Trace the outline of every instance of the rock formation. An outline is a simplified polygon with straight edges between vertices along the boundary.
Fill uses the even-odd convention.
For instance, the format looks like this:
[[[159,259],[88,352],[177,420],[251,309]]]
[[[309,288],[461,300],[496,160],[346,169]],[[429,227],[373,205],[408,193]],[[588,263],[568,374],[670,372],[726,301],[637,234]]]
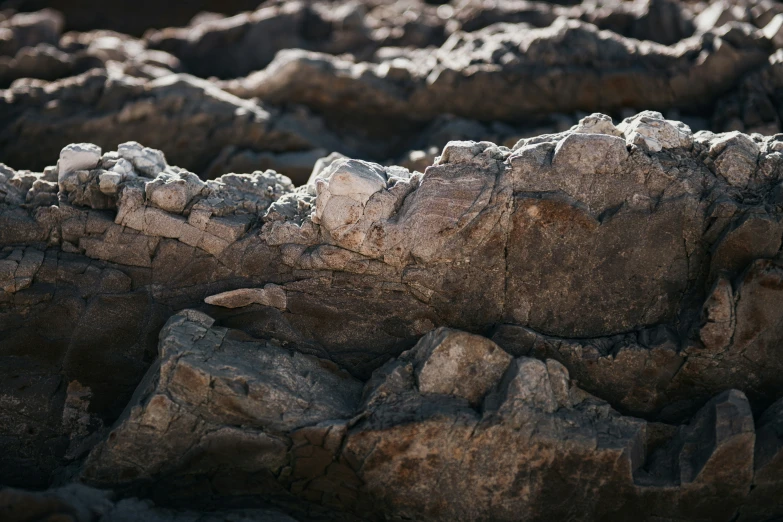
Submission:
[[[783,518],[783,211],[782,7],[768,1],[689,3],[660,0],[381,2],[273,0],[258,7],[229,3],[218,13],[191,13],[184,7],[161,13],[161,23],[104,24],[68,2],[34,13],[35,2],[0,4],[0,394],[0,520],[17,522],[234,521],[527,520],[769,521]]]
[[[756,472],[774,464],[779,446],[774,424],[783,387],[778,359],[781,286],[780,141],[755,135],[698,133],[648,110],[615,126],[609,117],[595,113],[564,133],[522,140],[511,149],[486,142],[451,142],[424,173],[335,156],[318,166],[307,185],[297,188],[274,171],[204,180],[168,163],[163,153],[131,141],[105,153],[94,144],[72,144],[62,149],[56,166],[41,174],[7,169],[3,177],[2,244],[4,401],[24,408],[3,409],[7,479],[22,486],[39,484],[87,455],[79,476],[89,484],[174,500],[206,488],[217,498],[254,494],[284,507],[301,499],[369,519],[394,513],[418,519],[512,519],[526,509],[531,521],[576,516],[584,520],[629,517],[628,506],[671,518],[717,519],[778,510],[753,499]],[[755,460],[756,418],[763,419],[765,445]],[[567,493],[583,499],[567,506],[550,500]],[[765,492],[782,486],[775,472],[768,472]],[[499,460],[497,452],[532,457]]]

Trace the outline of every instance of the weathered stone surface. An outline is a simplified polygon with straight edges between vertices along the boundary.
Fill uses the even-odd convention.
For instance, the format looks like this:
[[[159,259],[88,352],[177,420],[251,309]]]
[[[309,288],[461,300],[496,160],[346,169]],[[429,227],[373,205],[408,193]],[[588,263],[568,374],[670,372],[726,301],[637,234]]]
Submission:
[[[512,148],[486,142],[451,141],[422,173],[332,154],[313,170],[310,183],[298,188],[274,171],[227,175],[205,181],[140,143],[123,143],[116,152],[81,143],[63,149],[57,168],[40,173],[0,169],[0,443],[3,481],[15,486],[45,487],[53,475],[72,473],[90,452],[82,477],[100,484],[185,502],[203,487],[216,497],[282,498],[282,504],[308,501],[361,517],[402,516],[421,520],[508,519],[527,511],[533,521],[574,515],[549,499],[573,493],[581,499],[579,519],[627,520],[630,504],[651,515],[696,520],[754,516],[754,468],[742,467],[754,450],[754,421],[783,394],[777,346],[781,343],[780,220],[777,137],[691,131],[684,125],[648,111],[614,126],[610,117],[593,113],[561,132],[516,140]],[[780,484],[772,477],[757,498],[769,498]],[[498,491],[504,502],[490,501],[487,491]],[[778,516],[775,504],[758,513]],[[489,480],[477,494],[476,477]]]
[[[445,394],[464,398],[474,405],[478,405],[489,391],[505,372],[511,360],[510,356],[494,343],[483,337],[441,328],[434,330],[423,337],[412,351],[401,354],[400,360],[410,360],[413,366],[419,391],[423,394]]]
[[[46,3],[65,12],[15,13],[42,7],[38,0],[18,0],[0,7],[0,157],[0,192],[0,484],[39,490],[82,480],[111,488],[117,495],[74,485],[41,493],[0,491],[0,519],[118,521],[143,520],[288,520],[258,507],[280,509],[299,520],[590,520],[767,521],[783,517],[781,317],[783,179],[781,5],[770,0],[689,2],[667,0],[451,1],[276,0],[258,5],[201,2],[151,6],[138,0],[126,16],[123,0],[92,13],[67,0]],[[144,36],[139,25],[153,11],[156,19]],[[217,10],[191,17],[199,6]]]
[[[284,289],[278,285],[268,284],[264,288],[248,289],[238,289],[207,297],[205,303],[216,306],[228,308],[239,308],[253,304],[258,304],[266,306],[272,306],[282,310],[286,309],[286,295]]]
[[[348,418],[353,415],[361,393],[361,384],[328,362],[268,344],[229,338],[225,329],[211,328],[215,320],[199,312],[187,310],[171,317],[160,333],[159,361],[149,371],[131,404],[104,442],[97,446],[85,464],[84,477],[91,482],[112,484],[117,482],[149,478],[174,472],[185,461],[199,462],[205,471],[225,465],[238,466],[248,472],[268,470],[276,475],[286,463],[287,440],[279,434],[327,420]],[[252,459],[235,451],[238,445],[253,453]]]
[[[0,133],[0,154],[9,164],[42,170],[61,148],[72,142],[93,142],[107,150],[116,150],[119,144],[140,139],[152,149],[165,151],[167,160],[199,173],[206,172],[211,162],[227,147],[262,150],[276,153],[314,149],[342,150],[340,143],[323,125],[322,121],[302,111],[289,113],[230,95],[207,82],[191,76],[171,74],[155,79],[137,78],[95,69],[81,75],[48,84],[46,88],[23,85],[9,89],[0,99],[0,122],[4,130]],[[153,176],[158,174],[162,158],[146,158],[143,152],[128,148],[119,151],[120,157],[145,164],[135,166],[139,174]]]
[[[731,390],[710,402],[657,453],[648,445],[653,439],[652,426],[636,419],[620,416],[569,383],[567,371],[524,356],[515,360],[495,393],[486,400],[480,416],[458,399],[427,399],[409,387],[389,384],[395,373],[386,378],[384,394],[373,401],[369,416],[350,433],[343,452],[358,464],[366,490],[387,508],[405,517],[433,520],[490,518],[494,520],[518,520],[522,512],[526,520],[542,520],[565,516],[586,520],[627,518],[633,509],[636,517],[679,516],[680,499],[699,497],[699,502],[689,506],[689,516],[730,520],[750,490],[755,435],[749,405],[742,394]],[[683,478],[663,475],[671,469],[655,467],[663,464],[660,454],[673,454],[684,467]],[[589,491],[577,500],[579,508],[550,501],[568,491]],[[578,488],[570,485],[585,480]],[[726,476],[734,468],[738,474]]]
[[[425,336],[417,347],[382,366],[365,386],[363,405],[358,404],[359,384],[323,365],[321,377],[302,373],[296,365],[244,365],[237,359],[236,332],[213,326],[213,319],[196,311],[185,311],[172,318],[161,334],[161,360],[138,390],[126,414],[88,457],[82,478],[105,486],[138,484],[151,478],[165,491],[200,481],[213,474],[234,473],[231,491],[221,490],[214,478],[208,486],[215,495],[283,495],[350,512],[371,520],[394,516],[426,520],[518,520],[521,512],[531,521],[567,515],[577,520],[624,520],[629,516],[732,520],[749,508],[771,515],[783,509],[779,503],[746,506],[754,481],[764,480],[766,499],[783,481],[779,475],[769,474],[780,445],[776,425],[779,409],[775,404],[762,417],[758,435],[764,446],[759,448],[750,404],[743,393],[732,389],[709,400],[687,424],[677,427],[622,416],[572,382],[567,369],[556,361],[511,356],[486,338],[441,328]],[[579,495],[579,510],[550,500],[567,492]],[[305,393],[313,393],[309,408],[299,409],[288,394]],[[240,356],[243,362],[280,348],[258,346]],[[227,448],[252,448],[253,458],[239,458]],[[264,471],[270,485],[259,491],[252,485]],[[486,354],[467,365],[466,354]],[[282,406],[286,415],[262,413]],[[316,360],[295,355],[300,364]],[[197,385],[200,376],[214,384]],[[443,371],[430,376],[434,363]],[[481,374],[475,364],[490,365]],[[264,393],[253,393],[266,380]],[[447,386],[429,386],[438,379]]]
[[[268,67],[245,78],[224,83],[224,89],[244,97],[256,96],[273,103],[288,102],[301,103],[327,111],[348,111],[387,117],[429,119],[443,112],[483,119],[512,119],[556,112],[587,111],[614,111],[627,106],[655,109],[693,107],[709,103],[730,89],[741,74],[763,64],[768,56],[768,41],[758,30],[743,24],[726,25],[687,39],[671,48],[624,38],[577,21],[558,17],[549,27],[520,31],[513,25],[490,27],[472,33],[456,32],[434,53],[411,53],[408,57],[396,56],[380,63],[352,61],[324,54],[294,50],[281,50]],[[493,97],[481,96],[492,91]]]

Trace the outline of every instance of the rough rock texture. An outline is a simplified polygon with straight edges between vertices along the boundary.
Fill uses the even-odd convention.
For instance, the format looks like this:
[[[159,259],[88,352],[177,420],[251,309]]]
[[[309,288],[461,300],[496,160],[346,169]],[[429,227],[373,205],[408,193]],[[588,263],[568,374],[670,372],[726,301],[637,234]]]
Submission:
[[[436,52],[389,53],[374,63],[357,62],[320,53],[291,50],[281,51],[267,68],[243,79],[223,83],[225,89],[244,97],[256,96],[273,103],[288,102],[300,103],[326,111],[348,111],[388,117],[428,119],[444,112],[472,118],[510,120],[522,117],[582,110],[616,111],[624,107],[642,107],[657,109],[707,106],[718,96],[729,90],[742,74],[763,64],[769,54],[769,42],[761,33],[747,25],[729,24],[667,47],[648,42],[627,39],[576,20],[557,18],[550,27],[520,31],[513,25],[498,25],[470,33],[455,33]]]
[[[259,496],[285,507],[305,500],[368,518],[394,513],[418,519],[507,519],[527,508],[533,521],[569,516],[573,507],[548,500],[564,494],[580,495],[579,519],[624,519],[630,509],[672,518],[728,520],[744,511],[780,514],[778,505],[752,498],[755,426],[765,426],[764,466],[774,466],[776,401],[783,393],[779,360],[781,280],[780,155],[775,137],[690,132],[688,126],[647,110],[615,126],[607,115],[594,114],[564,133],[520,140],[512,149],[485,142],[450,142],[424,173],[336,156],[319,163],[308,184],[298,189],[273,171],[205,180],[169,163],[161,152],[130,141],[107,153],[94,144],[72,144],[62,149],[57,166],[41,174],[4,169],[1,223],[3,402],[3,476],[11,485],[40,485],[89,454],[81,476],[95,485],[124,488],[159,499],[185,499],[204,486],[216,497]],[[315,450],[299,449],[299,439],[324,448],[333,464],[297,469],[296,458]],[[545,460],[554,475],[575,477],[556,486],[532,467]],[[478,499],[477,478],[494,481],[484,489],[509,500]],[[768,498],[781,486],[771,471],[757,497]],[[531,456],[532,461],[499,459],[496,452]],[[223,485],[226,469],[245,477]],[[479,337],[437,326],[491,335],[495,342]],[[229,450],[240,445],[253,459]]]
[[[772,521],[783,517],[783,254],[783,75],[783,6],[770,0],[679,2],[671,0],[447,1],[269,0],[258,6],[229,2],[193,17],[201,2],[157,7],[160,17],[139,29],[143,0],[124,18],[122,2],[91,13],[74,1],[45,6],[14,0],[0,3],[0,480],[0,520],[289,520]]]
[[[206,171],[211,161],[226,148],[259,147],[278,153],[321,148],[340,148],[337,142],[318,120],[301,111],[281,112],[250,101],[241,100],[218,89],[207,82],[185,75],[171,75],[152,80],[136,79],[126,76],[118,77],[95,70],[83,75],[54,83],[46,88],[25,84],[7,91],[0,110],[3,127],[0,142],[4,160],[10,164],[21,164],[42,170],[60,148],[74,141],[94,142],[106,149],[114,149],[121,143],[143,136],[146,145],[165,150],[168,158],[198,172]],[[28,147],[31,140],[38,140],[36,147]]]
[[[566,368],[556,361],[510,356],[486,338],[444,328],[427,335],[413,349],[379,368],[361,392],[361,384],[319,360],[246,338],[234,331],[212,326],[212,318],[188,309],[173,317],[161,331],[160,362],[151,368],[125,412],[103,442],[91,451],[82,472],[82,480],[105,487],[155,482],[154,498],[194,489],[218,497],[252,494],[274,499],[283,507],[297,498],[375,519],[392,516],[422,520],[521,520],[551,520],[565,517],[575,520],[627,520],[632,513],[709,520],[752,520],[754,516],[781,513],[776,502],[755,505],[750,519],[742,509],[758,476],[767,496],[783,487],[783,477],[769,472],[781,451],[778,404],[763,414],[758,435],[765,442],[759,449],[750,405],[742,391],[725,391],[706,403],[688,423],[678,428],[621,416],[606,403],[574,386]],[[572,494],[572,503],[551,502],[565,493]],[[485,367],[463,363],[472,356]]]
[[[658,0],[561,2],[557,4],[522,0],[427,2],[420,0],[356,2],[352,0],[270,0],[261,4],[190,2],[182,6],[155,6],[156,18],[139,31],[146,5],[120,2],[98,12],[64,0],[39,11],[18,13],[44,7],[39,1],[8,0],[0,14],[0,121],[6,132],[0,139],[0,159],[14,167],[43,169],[42,161],[70,142],[94,142],[110,150],[123,141],[138,140],[163,150],[174,162],[207,179],[226,173],[276,169],[302,185],[317,159],[336,150],[355,158],[425,169],[446,143],[431,131],[453,115],[467,120],[463,126],[451,125],[450,139],[500,142],[564,130],[592,111],[607,112],[620,119],[641,110],[659,110],[676,120],[682,117],[696,130],[706,128],[774,134],[782,129],[775,76],[783,7],[768,0],[716,0],[710,4]],[[212,90],[206,96],[181,90],[182,72],[214,82],[219,89],[248,99],[244,105]],[[225,125],[242,129],[261,110],[265,131],[203,132]],[[215,98],[234,107],[215,108]],[[161,135],[161,128],[188,129]],[[18,130],[21,117],[28,123]]]

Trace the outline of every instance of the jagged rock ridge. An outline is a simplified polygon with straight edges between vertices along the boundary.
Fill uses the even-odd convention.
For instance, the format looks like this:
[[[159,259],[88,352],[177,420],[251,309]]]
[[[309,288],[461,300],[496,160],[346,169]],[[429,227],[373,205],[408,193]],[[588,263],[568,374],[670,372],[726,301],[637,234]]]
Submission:
[[[0,160],[16,168],[44,169],[45,161],[71,142],[93,142],[108,150],[132,139],[163,150],[173,162],[208,180],[225,173],[275,169],[302,185],[317,159],[335,150],[351,157],[418,168],[427,167],[449,139],[501,142],[509,146],[520,138],[565,130],[589,113],[603,111],[621,119],[642,109],[660,110],[673,119],[686,118],[694,129],[735,130],[773,134],[781,130],[777,50],[783,45],[783,8],[771,0],[697,2],[588,0],[558,4],[512,0],[485,2],[458,0],[437,5],[419,0],[382,2],[268,0],[254,10],[241,2],[224,3],[187,21],[187,13],[211,2],[160,8],[149,32],[138,31],[146,4],[135,6],[133,15],[103,16],[67,1],[54,3],[65,11],[14,12],[39,8],[41,2],[10,0],[0,4]],[[111,6],[119,13],[129,7],[123,3]]]
[[[516,519],[521,509],[534,521],[562,517],[624,519],[633,514],[692,519],[747,519],[780,515],[779,415],[783,384],[776,348],[781,341],[781,144],[775,136],[698,132],[649,110],[615,125],[608,116],[594,113],[566,132],[520,140],[512,149],[486,142],[451,142],[423,173],[333,155],[318,163],[308,184],[298,188],[273,170],[206,180],[168,163],[162,152],[130,141],[107,153],[92,143],[65,146],[56,165],[42,173],[2,170],[0,214],[0,327],[4,482],[38,487],[74,471],[90,483],[186,503],[205,487],[215,501],[247,494],[286,509],[304,501],[371,519],[392,514],[420,519]],[[572,505],[551,501],[566,494],[578,499]],[[230,450],[240,444],[253,459]],[[436,328],[457,328],[486,338]],[[497,451],[526,459],[499,458]]]

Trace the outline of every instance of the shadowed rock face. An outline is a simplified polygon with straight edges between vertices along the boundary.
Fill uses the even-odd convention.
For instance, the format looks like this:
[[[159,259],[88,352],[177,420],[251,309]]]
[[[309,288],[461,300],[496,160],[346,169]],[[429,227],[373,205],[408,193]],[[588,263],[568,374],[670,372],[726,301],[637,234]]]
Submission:
[[[774,134],[780,131],[779,47],[783,44],[783,8],[768,0],[684,3],[670,0],[591,0],[553,3],[519,0],[430,2],[415,0],[357,2],[352,0],[269,0],[260,4],[193,2],[177,7],[123,2],[97,10],[83,2],[63,0],[44,6],[36,0],[7,0],[0,3],[0,160],[16,168],[42,169],[68,143],[91,142],[110,150],[131,139],[164,151],[172,162],[208,180],[225,173],[273,169],[302,185],[318,159],[336,151],[354,158],[424,170],[450,140],[489,141],[510,146],[521,138],[566,130],[585,115],[601,110],[621,119],[642,109],[660,110],[673,119],[687,119],[694,127]]]
[[[769,0],[559,0],[555,2],[520,0],[297,0],[108,4],[99,9],[78,0],[0,0],[0,485],[0,522],[382,521],[768,521],[783,519],[783,161],[783,4]]]
[[[87,73],[52,84],[49,89],[27,88],[6,91],[9,96],[0,102],[4,106],[0,112],[4,125],[0,140],[4,160],[9,164],[24,164],[40,170],[55,158],[61,148],[73,141],[89,141],[111,150],[136,136],[145,135],[145,145],[166,150],[168,157],[199,173],[205,173],[214,159],[222,153],[231,155],[238,148],[262,145],[267,150],[276,153],[288,153],[320,148],[343,149],[318,120],[301,111],[285,113],[237,98],[218,89],[208,82],[186,75],[169,75],[151,80],[128,77],[115,79],[97,69]],[[28,140],[40,140],[35,148],[27,147]],[[274,165],[275,153],[269,158]]]
[[[644,107],[655,109],[709,106],[715,98],[730,89],[738,77],[763,64],[769,55],[768,42],[760,33],[742,24],[726,25],[704,34],[683,40],[670,47],[625,38],[578,21],[559,18],[547,27],[522,31],[513,25],[492,26],[472,33],[455,33],[435,52],[416,52],[405,55],[394,54],[371,63],[359,63],[325,54],[293,50],[281,51],[268,67],[243,79],[224,82],[224,89],[244,97],[256,96],[273,103],[297,102],[326,111],[347,111],[387,117],[428,119],[443,113],[488,120],[509,120],[551,113],[584,110],[616,111],[623,107]]]
[[[212,318],[188,309],[172,317],[161,332],[160,362],[151,368],[123,416],[86,459],[81,478],[94,485],[135,487],[154,482],[153,499],[173,495],[186,499],[189,491],[201,491],[213,496],[259,495],[286,506],[300,498],[372,520],[393,516],[425,520],[520,520],[543,520],[561,516],[581,520],[626,520],[632,511],[708,520],[744,520],[744,508],[757,515],[777,513],[775,502],[747,507],[752,483],[762,479],[767,494],[781,487],[783,479],[769,472],[781,450],[777,404],[763,414],[758,434],[764,445],[759,449],[751,408],[744,394],[734,389],[715,396],[681,428],[621,416],[605,402],[581,390],[571,380],[567,369],[556,361],[511,356],[486,338],[441,328],[375,372],[361,394],[361,384],[322,361],[262,342],[246,339],[234,331],[212,326]],[[570,492],[574,504],[552,502],[553,498]],[[88,493],[77,489],[80,503]]]
[[[633,514],[691,520],[749,520],[783,514],[777,500],[778,402],[783,392],[779,359],[781,294],[780,153],[776,137],[698,132],[649,110],[614,125],[610,117],[594,113],[566,132],[520,140],[512,149],[486,142],[450,142],[423,173],[333,155],[320,161],[307,184],[299,188],[274,171],[226,175],[207,181],[174,165],[158,150],[130,141],[109,152],[89,143],[68,144],[46,172],[2,170],[0,225],[0,334],[2,480],[14,486],[45,486],[53,473],[175,504],[199,498],[212,507],[255,499],[289,510],[305,501],[336,513],[373,519],[392,515],[424,520],[527,519],[627,520]],[[567,496],[577,499],[572,505],[552,501]]]

